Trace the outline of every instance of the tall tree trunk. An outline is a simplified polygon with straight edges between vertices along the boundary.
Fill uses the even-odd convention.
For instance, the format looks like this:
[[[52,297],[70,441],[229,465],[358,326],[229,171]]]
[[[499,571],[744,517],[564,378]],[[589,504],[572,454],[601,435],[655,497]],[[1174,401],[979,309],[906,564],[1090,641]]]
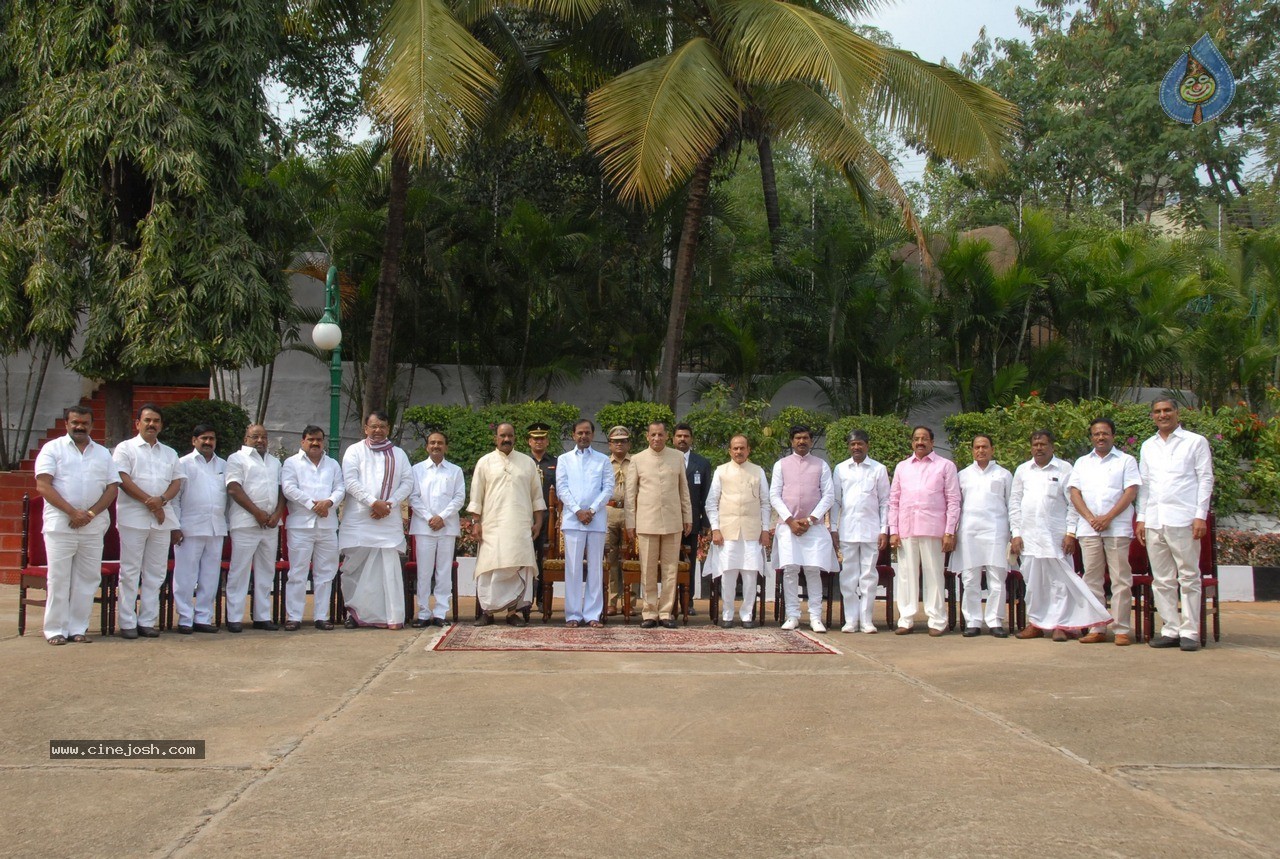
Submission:
[[[106,446],[112,447],[134,435],[132,414],[133,382],[127,381],[106,381],[103,386],[105,417],[105,426]]]
[[[394,314],[398,288],[400,260],[404,242],[406,206],[410,164],[408,158],[396,147],[391,148],[391,169],[386,232],[372,324],[362,406],[362,419],[372,411],[385,409],[388,403],[391,356],[393,342]]]
[[[700,234],[700,230],[709,190],[711,171],[714,158],[714,153],[703,159],[696,169],[691,182],[677,254],[673,283],[671,303],[661,361],[658,401],[667,404],[674,412],[678,395],[678,377],[686,318],[692,290],[694,262]]]
[[[758,135],[757,140],[763,194],[771,248],[772,261],[775,269],[782,267],[782,237],[776,177],[773,160],[771,139],[767,133],[763,132]]]

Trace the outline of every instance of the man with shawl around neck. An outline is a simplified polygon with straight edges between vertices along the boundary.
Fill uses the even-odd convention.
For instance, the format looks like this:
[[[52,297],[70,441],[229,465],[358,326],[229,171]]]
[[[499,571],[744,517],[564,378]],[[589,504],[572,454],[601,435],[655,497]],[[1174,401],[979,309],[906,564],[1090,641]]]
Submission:
[[[523,627],[527,622],[522,613],[531,606],[537,572],[534,538],[541,532],[546,509],[538,467],[530,456],[514,450],[515,429],[511,423],[502,423],[495,429],[495,450],[480,458],[474,469],[468,511],[477,516],[474,532],[479,545],[476,562],[476,590],[482,611],[477,626],[493,624],[495,611],[505,611],[507,624]]]
[[[384,411],[372,411],[363,423],[364,441],[350,446],[344,453],[342,468],[347,497],[339,533],[339,548],[343,555],[342,590],[348,616],[345,624],[347,628],[367,626],[398,629],[404,626],[404,598],[400,556],[407,549],[400,506],[413,492],[411,465],[405,452],[389,440],[390,418]]]

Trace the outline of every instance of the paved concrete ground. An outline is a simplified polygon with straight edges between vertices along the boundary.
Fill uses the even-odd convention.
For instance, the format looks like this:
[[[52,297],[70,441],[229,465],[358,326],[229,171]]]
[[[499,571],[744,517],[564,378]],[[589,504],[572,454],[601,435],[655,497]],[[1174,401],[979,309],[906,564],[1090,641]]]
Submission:
[[[1199,653],[1030,641],[828,634],[843,656],[431,652],[439,631],[253,632],[48,647],[37,632],[16,638],[16,588],[0,586],[0,854],[18,856],[244,856],[326,851],[353,855],[568,856],[698,855],[1069,856],[1266,856],[1280,853],[1280,742],[1280,604],[1229,604],[1222,643]],[[205,761],[49,761],[48,741],[60,739],[205,739]]]

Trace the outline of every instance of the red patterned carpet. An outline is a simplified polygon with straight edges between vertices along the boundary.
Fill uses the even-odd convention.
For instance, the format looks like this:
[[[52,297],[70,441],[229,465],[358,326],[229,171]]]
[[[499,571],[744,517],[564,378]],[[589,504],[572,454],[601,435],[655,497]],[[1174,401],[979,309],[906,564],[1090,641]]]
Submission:
[[[596,652],[722,653],[839,654],[839,650],[804,632],[769,628],[725,630],[709,626],[681,627],[675,630],[659,629],[646,630],[634,625],[611,624],[602,629],[533,625],[523,628],[515,628],[500,624],[478,628],[465,624],[452,626],[434,646],[436,651],[571,651]]]

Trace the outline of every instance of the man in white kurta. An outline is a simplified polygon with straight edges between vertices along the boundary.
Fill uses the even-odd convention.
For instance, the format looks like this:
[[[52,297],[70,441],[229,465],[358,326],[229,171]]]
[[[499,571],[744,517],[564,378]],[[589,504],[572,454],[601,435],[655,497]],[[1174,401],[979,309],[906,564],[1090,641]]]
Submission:
[[[282,464],[281,480],[288,513],[285,530],[289,557],[288,577],[285,589],[285,631],[300,630],[305,608],[308,574],[312,581],[314,626],[322,630],[330,630],[334,627],[329,617],[332,584],[338,569],[338,508],[347,493],[340,465],[325,452],[327,436],[319,426],[309,425],[303,429],[300,451]]]
[[[95,593],[100,583],[104,535],[110,526],[108,509],[118,493],[119,476],[109,451],[91,439],[92,412],[76,405],[64,411],[67,434],[44,444],[35,462],[36,488],[44,500],[43,531],[48,568],[43,633],[49,644],[89,643],[86,634]]]
[[[595,427],[593,421],[583,418],[573,427],[574,449],[559,456],[556,465],[556,494],[562,505],[561,529],[565,553],[564,611],[567,626],[576,627],[584,623],[594,628],[601,627],[604,608],[603,583],[603,562],[605,538],[608,523],[607,506],[613,495],[614,487],[613,469],[608,456],[592,449]],[[583,580],[584,555],[587,569]]]
[[[272,618],[271,596],[275,580],[275,566],[278,554],[279,526],[285,509],[281,486],[281,462],[268,452],[268,434],[263,424],[253,424],[247,427],[243,446],[228,458],[226,470],[227,493],[230,500],[228,517],[231,542],[231,553],[226,586],[227,630],[233,633],[242,633],[246,599],[252,578],[252,622],[255,629],[273,631],[280,629]]]
[[[494,611],[506,610],[506,622],[517,627],[527,624],[521,613],[532,605],[534,583],[537,573],[534,537],[541,531],[546,510],[538,467],[532,458],[514,449],[515,429],[510,423],[502,423],[495,430],[495,450],[480,458],[473,473],[469,511],[478,517],[474,532],[479,543],[475,576],[481,615],[475,623],[481,626],[494,623]]]
[[[706,501],[706,511],[711,529],[711,545],[703,568],[712,579],[719,577],[722,602],[720,624],[725,630],[732,627],[738,580],[742,581],[743,595],[740,617],[743,628],[754,628],[753,610],[756,598],[759,575],[765,571],[765,553],[769,550],[772,536],[770,530],[771,510],[769,484],[761,467],[749,461],[751,450],[749,441],[743,434],[730,438],[730,461],[716,468],[711,479]]]
[[[452,599],[452,585],[455,542],[461,533],[459,513],[465,502],[465,481],[463,472],[457,465],[447,460],[448,440],[444,432],[437,430],[430,433],[426,442],[428,458],[414,465],[412,470],[414,487],[410,500],[411,514],[409,534],[415,540],[417,612],[412,624],[415,629],[430,626],[444,627]]]
[[[854,429],[846,440],[850,457],[837,465],[833,472],[834,498],[831,520],[833,524],[832,541],[840,546],[842,559],[840,582],[846,618],[841,632],[877,633],[873,618],[874,603],[879,583],[877,563],[880,552],[888,546],[888,509],[891,486],[885,466],[869,457],[869,436],[864,430]]]
[[[339,549],[343,556],[342,591],[347,614],[345,628],[372,627],[395,629],[404,628],[405,613],[401,555],[406,551],[405,532],[400,505],[411,497],[413,489],[412,468],[406,453],[389,441],[390,419],[386,412],[372,411],[363,423],[364,440],[349,447],[344,453],[342,466],[346,495],[339,537]]]
[[[1009,517],[1009,498],[1013,478],[1010,472],[992,460],[993,446],[991,437],[977,433],[972,442],[973,462],[958,473],[961,496],[961,511],[954,550],[950,560],[951,569],[960,573],[963,589],[962,614],[965,625],[963,637],[979,636],[984,621],[994,637],[1004,638],[1008,635],[1003,619],[1010,538]],[[982,574],[985,569],[987,586],[986,607],[983,612]]]
[[[136,427],[138,435],[117,445],[112,457],[120,476],[120,491],[117,501],[117,525],[120,542],[120,566],[118,600],[120,637],[127,639],[159,636],[159,592],[166,578],[168,557],[173,530],[181,528],[177,513],[172,503],[181,488],[182,477],[176,452],[157,440],[164,423],[160,410],[150,404],[139,409]]]
[[[1214,483],[1212,457],[1207,438],[1182,428],[1177,404],[1167,398],[1153,402],[1151,415],[1157,432],[1143,443],[1140,453],[1140,473],[1143,484],[1137,517],[1137,538],[1146,545],[1151,565],[1154,601],[1162,622],[1161,636],[1151,638],[1149,645],[1156,648],[1179,647],[1184,651],[1198,651],[1200,644],[1200,609],[1202,586],[1199,562],[1202,540],[1208,536],[1208,518]]]
[[[1076,540],[1067,534],[1074,530],[1076,515],[1067,500],[1067,488],[1072,470],[1069,464],[1054,455],[1054,438],[1049,430],[1039,430],[1031,435],[1032,459],[1020,465],[1014,473],[1009,502],[1012,553],[1021,556],[1021,570],[1026,582],[1028,626],[1016,637],[1023,639],[1043,637],[1045,630],[1052,630],[1054,642],[1068,641],[1069,633],[1086,627],[1110,622],[1107,611],[1074,572],[1072,557]]]
[[[797,629],[800,621],[799,578],[802,569],[806,579],[810,628],[815,632],[826,632],[822,619],[822,571],[835,571],[837,564],[829,530],[822,521],[835,501],[831,470],[826,462],[812,455],[812,432],[807,426],[793,426],[790,431],[791,454],[774,463],[770,484],[771,504],[779,519],[774,540],[772,563],[775,569],[782,569],[785,612],[786,616],[782,628],[788,630]]]
[[[1074,535],[1080,545],[1084,569],[1084,581],[1100,602],[1105,602],[1105,578],[1109,570],[1111,585],[1111,613],[1116,645],[1123,646],[1131,645],[1132,577],[1129,554],[1133,531],[1133,505],[1142,483],[1137,460],[1114,447],[1114,424],[1109,418],[1097,418],[1090,424],[1090,436],[1094,450],[1076,460],[1069,483],[1069,497],[1078,517]],[[1098,626],[1080,639],[1081,643],[1101,643],[1106,641],[1106,626]]]
[[[218,633],[214,620],[224,547],[228,532],[227,514],[226,461],[216,454],[217,436],[214,426],[202,424],[193,428],[192,443],[193,449],[178,461],[184,478],[181,491],[175,502],[183,528],[174,533],[174,597],[179,633]]]

